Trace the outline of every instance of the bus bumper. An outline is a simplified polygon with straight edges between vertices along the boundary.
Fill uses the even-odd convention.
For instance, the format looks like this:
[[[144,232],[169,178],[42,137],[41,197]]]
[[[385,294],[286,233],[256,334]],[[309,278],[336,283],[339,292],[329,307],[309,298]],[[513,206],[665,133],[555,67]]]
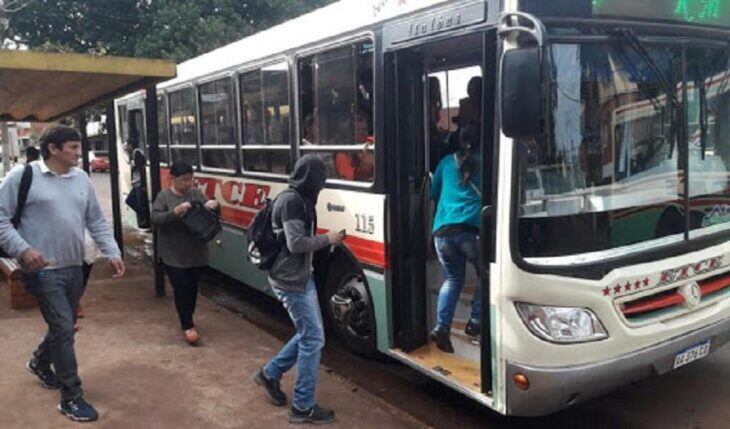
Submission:
[[[710,354],[730,341],[730,318],[724,320],[647,348],[609,360],[584,365],[563,367],[535,367],[507,361],[507,414],[526,417],[546,415],[608,392],[622,386],[654,374],[663,374],[672,370],[676,354],[710,338],[711,344]],[[529,389],[520,391],[513,381],[515,374],[523,374],[529,378]]]

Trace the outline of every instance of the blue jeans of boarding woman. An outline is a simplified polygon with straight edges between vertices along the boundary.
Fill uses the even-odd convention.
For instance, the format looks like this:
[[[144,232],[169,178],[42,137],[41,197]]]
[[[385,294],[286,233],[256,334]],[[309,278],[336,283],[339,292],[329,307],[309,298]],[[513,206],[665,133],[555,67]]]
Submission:
[[[297,371],[292,404],[300,411],[306,411],[316,404],[315,393],[318,371],[322,349],[325,343],[323,324],[316,288],[313,280],[310,275],[305,292],[285,291],[274,289],[276,295],[288,312],[297,332],[280,351],[264,368],[264,375],[269,379],[280,380],[283,375],[296,364]]]
[[[479,272],[477,267],[478,251],[478,235],[470,232],[457,232],[441,236],[434,237],[436,250],[445,280],[439,292],[437,314],[437,328],[450,331],[456,307],[465,282],[467,261]],[[474,297],[471,303],[471,311],[470,318],[473,323],[480,323],[481,311],[481,286],[478,282]]]

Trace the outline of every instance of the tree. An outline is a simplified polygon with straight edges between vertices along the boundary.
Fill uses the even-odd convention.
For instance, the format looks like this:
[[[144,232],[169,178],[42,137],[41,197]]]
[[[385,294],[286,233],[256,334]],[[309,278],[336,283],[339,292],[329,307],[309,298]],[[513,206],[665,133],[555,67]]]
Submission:
[[[34,49],[71,51],[71,52],[124,55],[133,55],[136,36],[141,28],[140,23],[146,4],[137,0],[32,0],[26,7],[9,15],[9,32],[14,41]]]
[[[333,2],[333,0],[4,0],[23,7],[17,7],[7,12],[8,23],[7,36],[16,43],[25,45],[32,49],[131,56],[140,56],[172,59],[182,61],[224,45],[298,15]]]
[[[0,0],[0,48],[5,48],[10,45],[9,40],[7,38],[8,34],[9,20],[8,15],[17,12],[28,5],[32,0]]]
[[[253,0],[243,1],[221,0],[155,0],[150,4],[151,11],[146,17],[145,28],[152,29],[139,39],[135,52],[139,56],[169,58],[179,62],[204,53],[270,27],[286,20],[333,2],[333,0]]]

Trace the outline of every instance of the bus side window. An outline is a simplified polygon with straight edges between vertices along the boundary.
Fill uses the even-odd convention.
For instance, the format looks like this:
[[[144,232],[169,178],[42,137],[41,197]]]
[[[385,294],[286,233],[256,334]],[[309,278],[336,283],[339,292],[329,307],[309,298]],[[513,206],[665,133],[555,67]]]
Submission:
[[[278,62],[240,75],[242,144],[242,162],[244,171],[270,173],[285,175],[291,171],[292,165],[290,157],[290,130],[289,126],[291,111],[290,107],[288,65],[284,62]]]
[[[198,165],[198,159],[195,102],[195,96],[193,88],[187,88],[169,93],[170,127],[171,134],[170,149],[171,161],[183,160],[195,167]]]
[[[201,166],[204,167],[227,170],[232,172],[236,171],[237,163],[234,126],[235,108],[232,85],[232,81],[227,77],[199,85],[199,93],[201,133]]]
[[[302,154],[311,153],[318,153],[328,166],[329,178],[363,182],[372,182],[374,175],[374,149],[375,145],[373,115],[373,43],[368,41],[354,43],[303,58],[299,61],[300,93],[300,133],[301,137],[300,148]]]

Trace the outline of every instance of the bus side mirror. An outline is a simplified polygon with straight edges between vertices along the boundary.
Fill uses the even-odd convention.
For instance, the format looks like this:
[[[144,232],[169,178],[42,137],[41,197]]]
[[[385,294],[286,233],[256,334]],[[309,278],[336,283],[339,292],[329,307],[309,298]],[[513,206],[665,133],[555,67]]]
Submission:
[[[503,53],[501,68],[501,113],[502,131],[508,138],[525,138],[535,136],[543,133],[543,98],[541,68],[541,55],[539,47],[529,47],[509,50]]]

